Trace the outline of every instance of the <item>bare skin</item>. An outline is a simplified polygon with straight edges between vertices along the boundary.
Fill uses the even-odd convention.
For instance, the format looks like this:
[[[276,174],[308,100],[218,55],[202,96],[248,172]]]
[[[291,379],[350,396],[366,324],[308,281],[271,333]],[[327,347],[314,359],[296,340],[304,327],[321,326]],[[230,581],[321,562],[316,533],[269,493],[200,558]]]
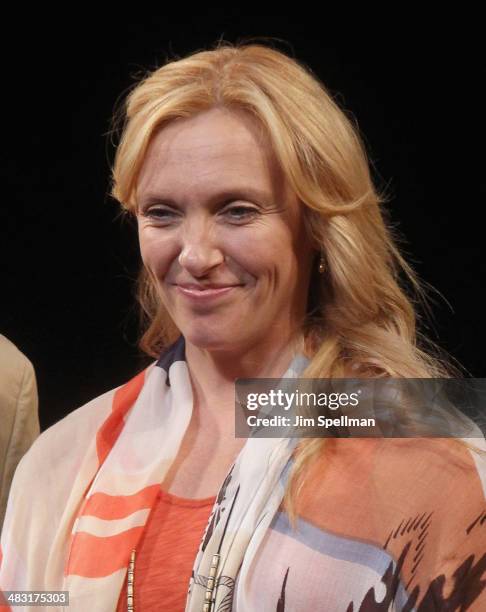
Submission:
[[[246,442],[246,438],[235,438],[234,383],[218,376],[219,384],[210,385],[212,379],[203,377],[207,384],[205,390],[192,382],[194,398],[203,398],[205,391],[209,401],[202,405],[201,400],[195,399],[192,418],[176,458],[162,484],[163,489],[179,497],[197,499],[212,497],[216,495],[226,475]],[[275,378],[282,375],[288,367],[291,357],[287,349],[280,352],[273,367],[260,371],[262,377]],[[212,370],[214,375],[218,370]]]
[[[162,486],[177,496],[191,498],[214,496],[246,440],[235,438],[234,383],[236,378],[279,377],[285,372],[301,340],[298,331],[305,314],[311,267],[316,251],[305,233],[302,204],[288,186],[266,140],[252,118],[217,107],[193,117],[170,123],[153,138],[141,170],[137,191],[137,215],[141,253],[145,267],[157,285],[160,297],[168,313],[185,338],[187,363],[191,378],[194,400],[193,416],[176,459]]]

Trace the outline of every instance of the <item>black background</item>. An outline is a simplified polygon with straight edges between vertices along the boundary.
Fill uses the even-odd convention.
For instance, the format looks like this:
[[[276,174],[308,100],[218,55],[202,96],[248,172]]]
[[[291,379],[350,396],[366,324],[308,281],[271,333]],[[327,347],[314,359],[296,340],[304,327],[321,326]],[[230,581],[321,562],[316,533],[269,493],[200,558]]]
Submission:
[[[402,246],[405,255],[423,279],[435,287],[433,311],[435,319],[423,330],[460,361],[474,377],[485,376],[483,313],[483,262],[485,251],[482,215],[485,189],[482,127],[484,110],[482,50],[472,34],[464,38],[459,48],[447,35],[420,38],[411,32],[403,41],[390,32],[386,41],[340,35],[329,38],[326,28],[289,17],[193,17],[189,20],[155,17],[128,24],[71,24],[71,29],[46,25],[25,27],[3,53],[3,141],[2,306],[0,329],[33,361],[38,379],[41,424],[44,428],[83,403],[133,376],[144,365],[137,348],[137,318],[132,289],[139,265],[135,228],[118,218],[118,205],[108,196],[110,167],[114,152],[107,135],[115,103],[142,71],[162,65],[166,56],[183,55],[212,45],[221,37],[230,41],[252,36],[280,38],[272,43],[311,67],[342,106],[355,116],[369,153],[376,185],[387,189],[392,220],[407,240]]]

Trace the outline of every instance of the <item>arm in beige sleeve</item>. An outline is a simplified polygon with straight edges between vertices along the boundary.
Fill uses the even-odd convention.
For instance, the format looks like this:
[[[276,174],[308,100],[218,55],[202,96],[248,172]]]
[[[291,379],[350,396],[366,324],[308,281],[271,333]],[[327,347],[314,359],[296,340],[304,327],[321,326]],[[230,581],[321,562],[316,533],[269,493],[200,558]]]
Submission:
[[[34,369],[28,358],[11,342],[4,336],[0,334],[0,530],[3,523],[8,496],[14,473],[18,463],[40,433],[38,413],[38,399],[36,379]]]

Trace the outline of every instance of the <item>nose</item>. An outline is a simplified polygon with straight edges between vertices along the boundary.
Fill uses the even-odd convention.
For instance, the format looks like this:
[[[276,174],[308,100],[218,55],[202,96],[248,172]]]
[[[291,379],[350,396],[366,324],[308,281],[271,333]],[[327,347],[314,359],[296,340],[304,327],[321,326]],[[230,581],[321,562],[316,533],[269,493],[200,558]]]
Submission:
[[[187,223],[182,232],[182,239],[181,250],[178,260],[180,266],[186,270],[194,277],[200,277],[204,276],[211,270],[221,264],[224,260],[224,255],[222,250],[218,244],[216,238],[208,225],[201,222]]]

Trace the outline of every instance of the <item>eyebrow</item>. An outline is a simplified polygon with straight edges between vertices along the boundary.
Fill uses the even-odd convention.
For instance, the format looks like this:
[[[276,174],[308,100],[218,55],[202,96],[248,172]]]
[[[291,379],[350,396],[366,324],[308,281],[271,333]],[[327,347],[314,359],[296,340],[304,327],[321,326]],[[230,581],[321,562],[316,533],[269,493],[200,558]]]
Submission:
[[[209,198],[207,203],[212,205],[223,200],[227,201],[240,199],[253,201],[258,204],[265,206],[270,204],[272,199],[270,194],[261,190],[249,187],[236,188],[225,189],[214,194]],[[179,204],[173,198],[166,196],[162,193],[149,193],[140,197],[139,205],[142,209],[149,206],[158,204],[178,208]]]

